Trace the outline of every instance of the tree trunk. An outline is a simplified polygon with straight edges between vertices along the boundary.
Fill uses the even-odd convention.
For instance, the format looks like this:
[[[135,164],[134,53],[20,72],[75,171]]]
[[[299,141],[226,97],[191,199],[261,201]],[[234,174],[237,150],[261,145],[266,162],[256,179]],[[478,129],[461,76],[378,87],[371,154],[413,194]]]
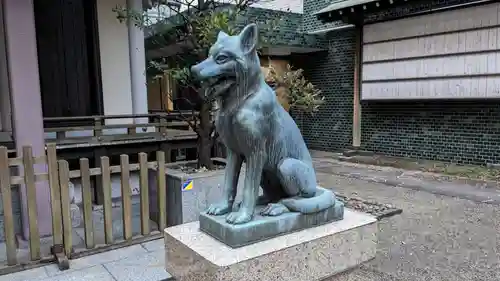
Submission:
[[[212,122],[210,117],[211,108],[211,104],[204,102],[201,107],[200,112],[198,131],[198,168],[205,167],[210,170],[214,168],[211,158],[212,146],[212,138],[211,134],[212,130]]]

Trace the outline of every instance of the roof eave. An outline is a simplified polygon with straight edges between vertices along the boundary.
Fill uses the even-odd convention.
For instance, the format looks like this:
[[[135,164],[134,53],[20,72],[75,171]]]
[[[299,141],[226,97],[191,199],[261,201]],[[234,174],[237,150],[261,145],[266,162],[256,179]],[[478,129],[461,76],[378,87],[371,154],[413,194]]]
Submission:
[[[346,1],[339,1],[335,2],[328,6],[314,13],[318,19],[323,22],[327,22],[342,21],[346,23],[352,24],[356,24],[363,16],[365,12],[377,10],[386,7],[394,5],[396,2],[405,3],[410,0],[348,0]]]

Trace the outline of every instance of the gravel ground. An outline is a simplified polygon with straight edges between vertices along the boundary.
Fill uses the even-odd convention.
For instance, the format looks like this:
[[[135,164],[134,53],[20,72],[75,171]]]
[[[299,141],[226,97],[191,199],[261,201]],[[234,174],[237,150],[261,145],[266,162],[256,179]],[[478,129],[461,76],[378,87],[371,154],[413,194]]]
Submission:
[[[334,187],[336,192],[349,197],[357,197],[394,206],[403,210],[402,214],[383,219],[380,223],[379,244],[377,258],[349,272],[325,281],[427,281],[496,281],[500,279],[500,207],[495,205],[476,203],[467,200],[435,195],[425,192],[373,183],[357,179],[351,179],[324,173],[318,173],[318,179],[324,187]]]
[[[395,215],[400,214],[402,210],[393,206],[389,204],[381,204],[377,202],[372,202],[356,197],[348,197],[338,194],[337,195],[337,199],[342,202],[343,202],[345,207],[358,211],[370,214],[376,217],[378,220]]]

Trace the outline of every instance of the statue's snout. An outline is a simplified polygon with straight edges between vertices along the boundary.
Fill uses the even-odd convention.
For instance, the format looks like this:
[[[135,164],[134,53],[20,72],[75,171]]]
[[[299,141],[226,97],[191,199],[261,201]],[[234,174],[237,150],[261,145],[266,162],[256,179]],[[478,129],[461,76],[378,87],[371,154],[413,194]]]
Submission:
[[[200,72],[199,65],[197,64],[195,65],[194,65],[190,68],[192,76],[194,77],[192,78],[198,79],[196,80],[200,79]]]

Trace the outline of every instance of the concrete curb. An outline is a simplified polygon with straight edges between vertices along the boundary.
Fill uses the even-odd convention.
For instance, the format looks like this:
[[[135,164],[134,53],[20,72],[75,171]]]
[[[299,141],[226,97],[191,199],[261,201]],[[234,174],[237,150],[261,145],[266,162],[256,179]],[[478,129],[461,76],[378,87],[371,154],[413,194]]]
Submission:
[[[363,173],[357,173],[337,171],[332,170],[328,171],[319,166],[318,171],[324,173],[332,174],[344,177],[357,179],[375,183],[383,184],[389,186],[408,188],[413,190],[424,191],[435,194],[469,200],[480,203],[485,203],[489,204],[500,205],[500,190],[494,189],[483,189],[473,186],[448,182],[432,182],[425,180],[403,175],[399,177],[388,176],[364,176]]]
[[[441,181],[480,187],[483,188],[500,188],[500,183],[495,181],[489,180],[473,179],[436,173],[419,171],[405,170],[404,169],[390,166],[378,166],[377,164],[370,162],[366,162],[340,156],[341,157],[336,157],[334,161],[344,163],[348,165],[355,165],[376,166],[381,168],[399,170],[418,174],[420,176],[424,179],[429,180]]]

